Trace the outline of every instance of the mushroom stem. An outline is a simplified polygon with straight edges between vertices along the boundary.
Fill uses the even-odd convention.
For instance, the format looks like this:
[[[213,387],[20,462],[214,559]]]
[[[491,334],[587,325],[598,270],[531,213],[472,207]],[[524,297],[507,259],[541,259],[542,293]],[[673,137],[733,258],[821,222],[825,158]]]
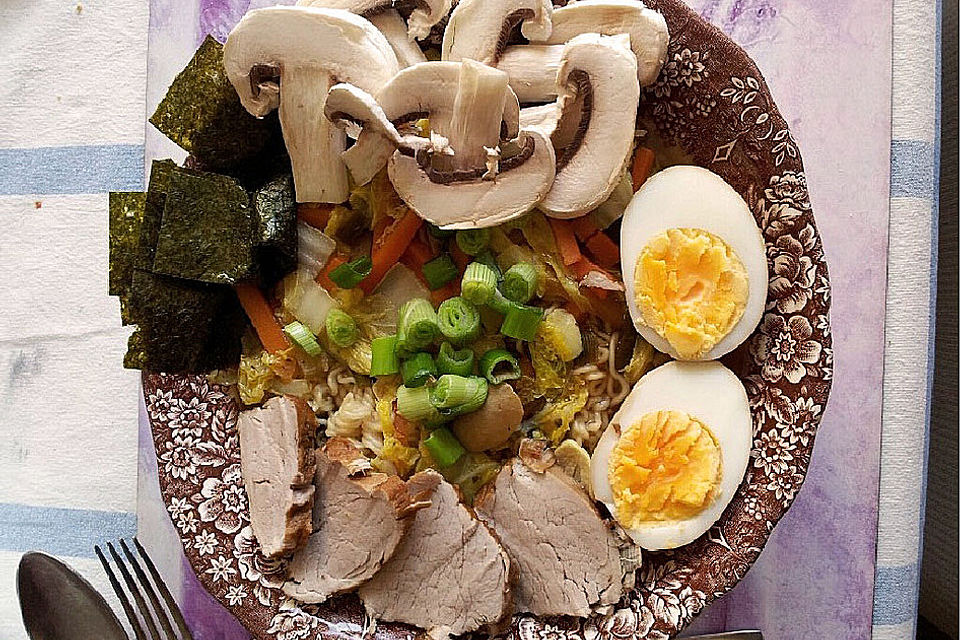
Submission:
[[[401,68],[409,67],[415,64],[427,61],[426,57],[416,42],[408,36],[407,24],[396,9],[387,9],[372,14],[368,17],[369,21],[384,35],[395,53]]]
[[[500,140],[501,122],[507,95],[507,74],[472,60],[464,60],[461,68],[458,88],[449,125],[436,129],[448,138],[450,146],[454,152],[454,156],[444,156],[434,159],[447,167],[434,166],[439,169],[465,169],[481,167],[486,164],[488,156],[487,149],[497,148]]]
[[[532,103],[553,100],[557,95],[557,76],[563,57],[564,45],[530,45],[514,45],[506,48],[497,66],[509,75],[509,84],[516,94],[521,103]]]
[[[346,133],[325,117],[324,110],[327,93],[333,83],[328,71],[302,67],[285,70],[281,77],[281,96],[279,108],[279,116],[283,135],[291,161],[297,201],[306,202],[342,203],[349,197],[349,184],[347,170],[340,156],[346,144]]]

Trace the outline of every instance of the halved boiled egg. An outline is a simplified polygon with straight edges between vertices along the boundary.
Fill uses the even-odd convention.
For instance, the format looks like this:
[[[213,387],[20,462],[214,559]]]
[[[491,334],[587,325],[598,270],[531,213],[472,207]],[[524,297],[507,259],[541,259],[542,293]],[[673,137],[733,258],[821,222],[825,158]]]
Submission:
[[[709,529],[719,518],[740,484],[748,463],[752,438],[752,424],[746,392],[741,382],[730,370],[717,362],[684,362],[674,361],[658,367],[639,380],[625,400],[598,442],[591,459],[591,478],[596,499],[604,503],[617,521],[640,547],[650,550],[675,548],[693,541]]]
[[[737,347],[754,331],[763,313],[768,285],[767,263],[762,235],[745,201],[729,184],[709,170],[695,166],[673,166],[653,175],[633,197],[624,214],[621,229],[621,252],[627,304],[635,326],[640,334],[657,349],[681,360],[710,360],[718,358]]]

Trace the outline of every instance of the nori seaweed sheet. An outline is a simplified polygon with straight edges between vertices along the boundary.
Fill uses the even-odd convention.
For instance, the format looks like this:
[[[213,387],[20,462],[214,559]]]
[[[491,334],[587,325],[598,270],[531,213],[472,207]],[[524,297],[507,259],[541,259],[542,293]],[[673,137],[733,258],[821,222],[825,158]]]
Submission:
[[[131,283],[129,304],[138,328],[128,342],[128,351],[123,364],[127,367],[166,372],[203,371],[236,364],[239,357],[240,339],[246,326],[246,321],[235,295],[229,287],[192,282],[150,273],[139,269],[134,271]]]
[[[231,284],[255,277],[257,273],[255,250],[257,227],[256,214],[251,206],[248,193],[236,180],[225,176],[176,169],[170,173],[153,266],[154,272],[186,279],[215,284]]]
[[[171,159],[152,161],[150,177],[146,194],[143,218],[140,227],[140,235],[134,264],[137,268],[151,270],[153,269],[154,258],[161,225],[170,173],[179,168]]]
[[[266,183],[253,194],[252,201],[257,217],[258,232],[257,261],[260,266],[261,280],[269,286],[277,281],[297,266],[297,211],[292,174],[283,174],[276,177]]]
[[[110,295],[120,296],[127,294],[132,276],[135,258],[138,250],[140,235],[146,204],[146,192],[111,192],[109,196],[109,280],[108,291]]]
[[[191,60],[174,80],[150,121],[157,129],[194,156],[205,170],[219,170],[233,165],[260,152],[279,136],[279,128],[276,116],[259,119],[249,114],[243,106],[223,67],[223,46],[208,35]]]

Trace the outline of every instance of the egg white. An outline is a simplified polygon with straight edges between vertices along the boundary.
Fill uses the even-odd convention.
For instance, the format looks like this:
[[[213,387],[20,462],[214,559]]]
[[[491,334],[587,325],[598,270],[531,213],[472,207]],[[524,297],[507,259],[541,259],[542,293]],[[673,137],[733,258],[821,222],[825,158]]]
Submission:
[[[611,514],[616,514],[608,472],[610,455],[619,438],[617,426],[621,424],[624,429],[640,420],[644,414],[661,410],[682,411],[700,420],[710,429],[721,449],[721,480],[718,494],[708,507],[692,518],[684,520],[653,522],[626,531],[641,548],[652,550],[676,548],[696,540],[717,521],[740,485],[748,464],[752,440],[752,423],[746,391],[738,378],[719,362],[682,362],[674,361],[661,366],[642,377],[629,394],[598,442],[591,459],[591,476],[595,498],[606,505]]]
[[[636,330],[658,350],[680,358],[672,346],[653,329],[645,324],[636,301],[634,272],[637,260],[646,244],[654,237],[671,228],[692,228],[705,230],[724,240],[736,253],[746,269],[748,280],[748,296],[743,315],[726,336],[697,360],[714,360],[733,350],[748,338],[760,321],[767,297],[768,271],[763,237],[745,201],[734,189],[715,173],[701,167],[682,165],[668,168],[653,175],[633,197],[624,214],[621,229],[621,252],[627,305]]]

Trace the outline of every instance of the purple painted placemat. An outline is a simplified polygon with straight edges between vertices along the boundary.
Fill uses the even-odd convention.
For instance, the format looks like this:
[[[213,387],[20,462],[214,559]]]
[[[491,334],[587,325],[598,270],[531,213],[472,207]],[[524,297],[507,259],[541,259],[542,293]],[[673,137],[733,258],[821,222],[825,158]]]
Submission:
[[[703,613],[691,632],[758,627],[772,640],[815,637],[858,640],[870,636],[876,531],[888,199],[890,127],[890,5],[869,0],[690,0],[691,5],[744,46],[763,71],[780,108],[803,149],[809,188],[831,268],[836,379],[804,487],[794,506],[775,531],[756,565],[734,591]],[[208,32],[222,38],[245,10],[277,3],[261,0],[152,0],[147,111],[152,111],[170,81]],[[141,413],[141,478],[138,511],[142,535],[158,550],[166,576],[181,576],[177,589],[197,640],[232,640],[249,636],[204,592],[180,553],[179,543],[160,500],[152,441]],[[176,150],[147,125],[147,158],[174,155]]]

